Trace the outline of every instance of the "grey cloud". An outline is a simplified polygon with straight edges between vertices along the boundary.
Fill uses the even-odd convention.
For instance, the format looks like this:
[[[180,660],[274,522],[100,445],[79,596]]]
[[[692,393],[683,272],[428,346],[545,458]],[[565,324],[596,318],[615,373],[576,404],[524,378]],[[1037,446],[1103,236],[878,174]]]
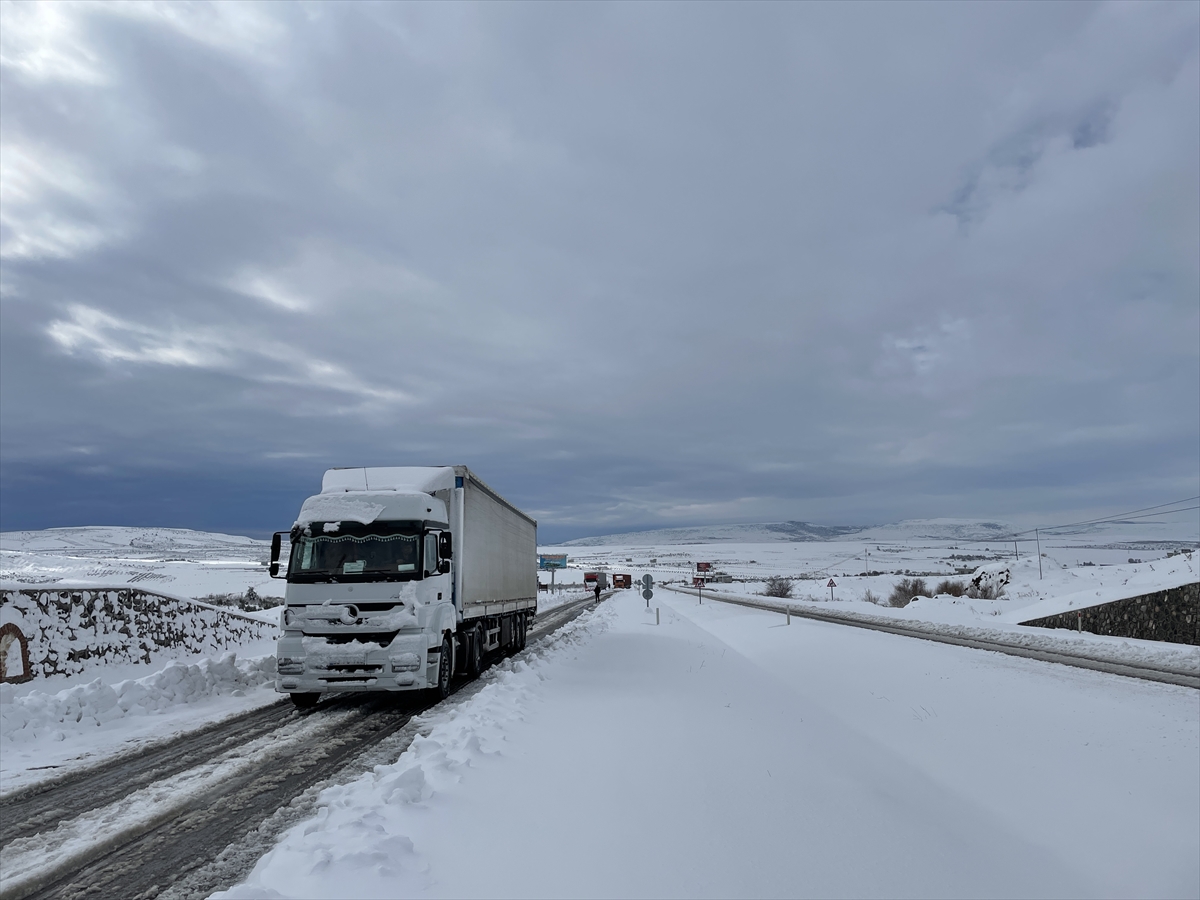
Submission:
[[[269,5],[4,7],[0,374],[4,492],[26,476],[84,485],[89,473],[175,472],[180,481],[305,485],[327,464],[465,460],[555,524],[575,529],[770,517],[862,522],[917,515],[1078,509],[1191,495],[1200,476],[1200,296],[1196,9],[1185,4],[1071,5]],[[76,513],[98,522],[113,512],[111,498]],[[25,499],[5,499],[5,519],[32,515]]]

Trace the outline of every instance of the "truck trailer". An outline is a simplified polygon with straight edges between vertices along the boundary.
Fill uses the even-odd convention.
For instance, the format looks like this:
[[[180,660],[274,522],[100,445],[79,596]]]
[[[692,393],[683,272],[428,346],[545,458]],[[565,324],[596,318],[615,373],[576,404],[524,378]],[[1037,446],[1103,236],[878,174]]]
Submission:
[[[537,522],[506,501],[465,466],[336,468],[324,473],[321,492],[305,500],[291,531],[273,536],[270,575],[287,579],[275,690],[289,694],[296,706],[311,707],[324,692],[426,690],[444,698],[456,672],[474,677],[482,670],[486,653],[520,650],[537,606]],[[291,540],[285,577],[278,573],[284,534]]]
[[[608,572],[585,572],[584,577],[584,586],[589,590],[594,590],[597,585],[603,590],[607,590],[609,585]]]

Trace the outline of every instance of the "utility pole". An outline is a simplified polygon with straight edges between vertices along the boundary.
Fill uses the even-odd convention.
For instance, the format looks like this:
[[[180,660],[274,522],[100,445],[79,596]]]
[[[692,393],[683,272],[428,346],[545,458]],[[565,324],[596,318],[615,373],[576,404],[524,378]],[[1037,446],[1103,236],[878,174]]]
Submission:
[[[1015,558],[1019,561],[1019,556],[1018,545],[1016,540],[1014,540],[1014,548]]]
[[[1042,557],[1040,549],[1040,536],[1036,527],[1035,530],[1035,538],[1037,542],[1037,548],[1039,568],[1039,580],[1042,580],[1042,563],[1041,561]]]

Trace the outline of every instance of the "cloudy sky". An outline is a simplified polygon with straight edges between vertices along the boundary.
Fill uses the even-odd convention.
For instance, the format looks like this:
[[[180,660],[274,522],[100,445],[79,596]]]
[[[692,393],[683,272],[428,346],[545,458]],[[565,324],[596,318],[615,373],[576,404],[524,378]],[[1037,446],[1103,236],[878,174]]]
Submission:
[[[3,4],[0,21],[0,528],[89,524],[173,525],[258,534],[287,526],[326,466],[465,463],[541,521],[544,541],[644,527],[743,521],[882,522],[933,515],[1045,522],[1160,503],[1200,493],[1200,3],[727,4]]]

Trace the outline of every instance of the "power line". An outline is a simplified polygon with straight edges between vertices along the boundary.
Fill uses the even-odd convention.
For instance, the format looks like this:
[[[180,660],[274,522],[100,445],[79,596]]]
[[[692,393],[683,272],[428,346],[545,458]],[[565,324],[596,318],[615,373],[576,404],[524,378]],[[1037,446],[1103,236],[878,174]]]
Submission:
[[[1061,529],[1131,519],[1150,517],[1157,515],[1164,515],[1196,509],[1200,506],[1187,507],[1176,509],[1164,509],[1175,505],[1200,500],[1199,495],[1166,503],[1088,520],[1051,526],[1039,526],[1018,532],[1012,532],[1005,535],[997,535],[986,538],[959,540],[962,543],[1008,542],[1037,531],[1045,531],[1049,532]],[[1147,512],[1152,510],[1159,510],[1159,512]],[[1135,515],[1139,513],[1145,513],[1145,515]]]
[[[1132,514],[1162,509],[1169,506],[1174,506],[1178,504],[1200,500],[1199,495],[1167,503],[1133,510],[1126,513],[1116,514],[1095,519],[1058,526],[1049,526],[1043,530],[1051,530],[1056,528],[1069,527],[1090,524],[1094,524],[1115,519],[1140,517]],[[1167,512],[1186,511],[1184,510],[1171,510]],[[1192,509],[1197,507],[1188,507]]]
[[[1200,509],[1200,505],[1188,507],[1157,512],[1147,513],[1139,515],[1124,515],[1082,523],[1074,523],[1077,525],[1124,521],[1130,519],[1137,519],[1157,516],[1180,512]],[[1041,530],[1045,530],[1050,531],[1070,527],[1075,527],[1075,525],[1065,525],[1061,526],[1052,526]],[[1024,535],[1030,532],[1023,532]]]

